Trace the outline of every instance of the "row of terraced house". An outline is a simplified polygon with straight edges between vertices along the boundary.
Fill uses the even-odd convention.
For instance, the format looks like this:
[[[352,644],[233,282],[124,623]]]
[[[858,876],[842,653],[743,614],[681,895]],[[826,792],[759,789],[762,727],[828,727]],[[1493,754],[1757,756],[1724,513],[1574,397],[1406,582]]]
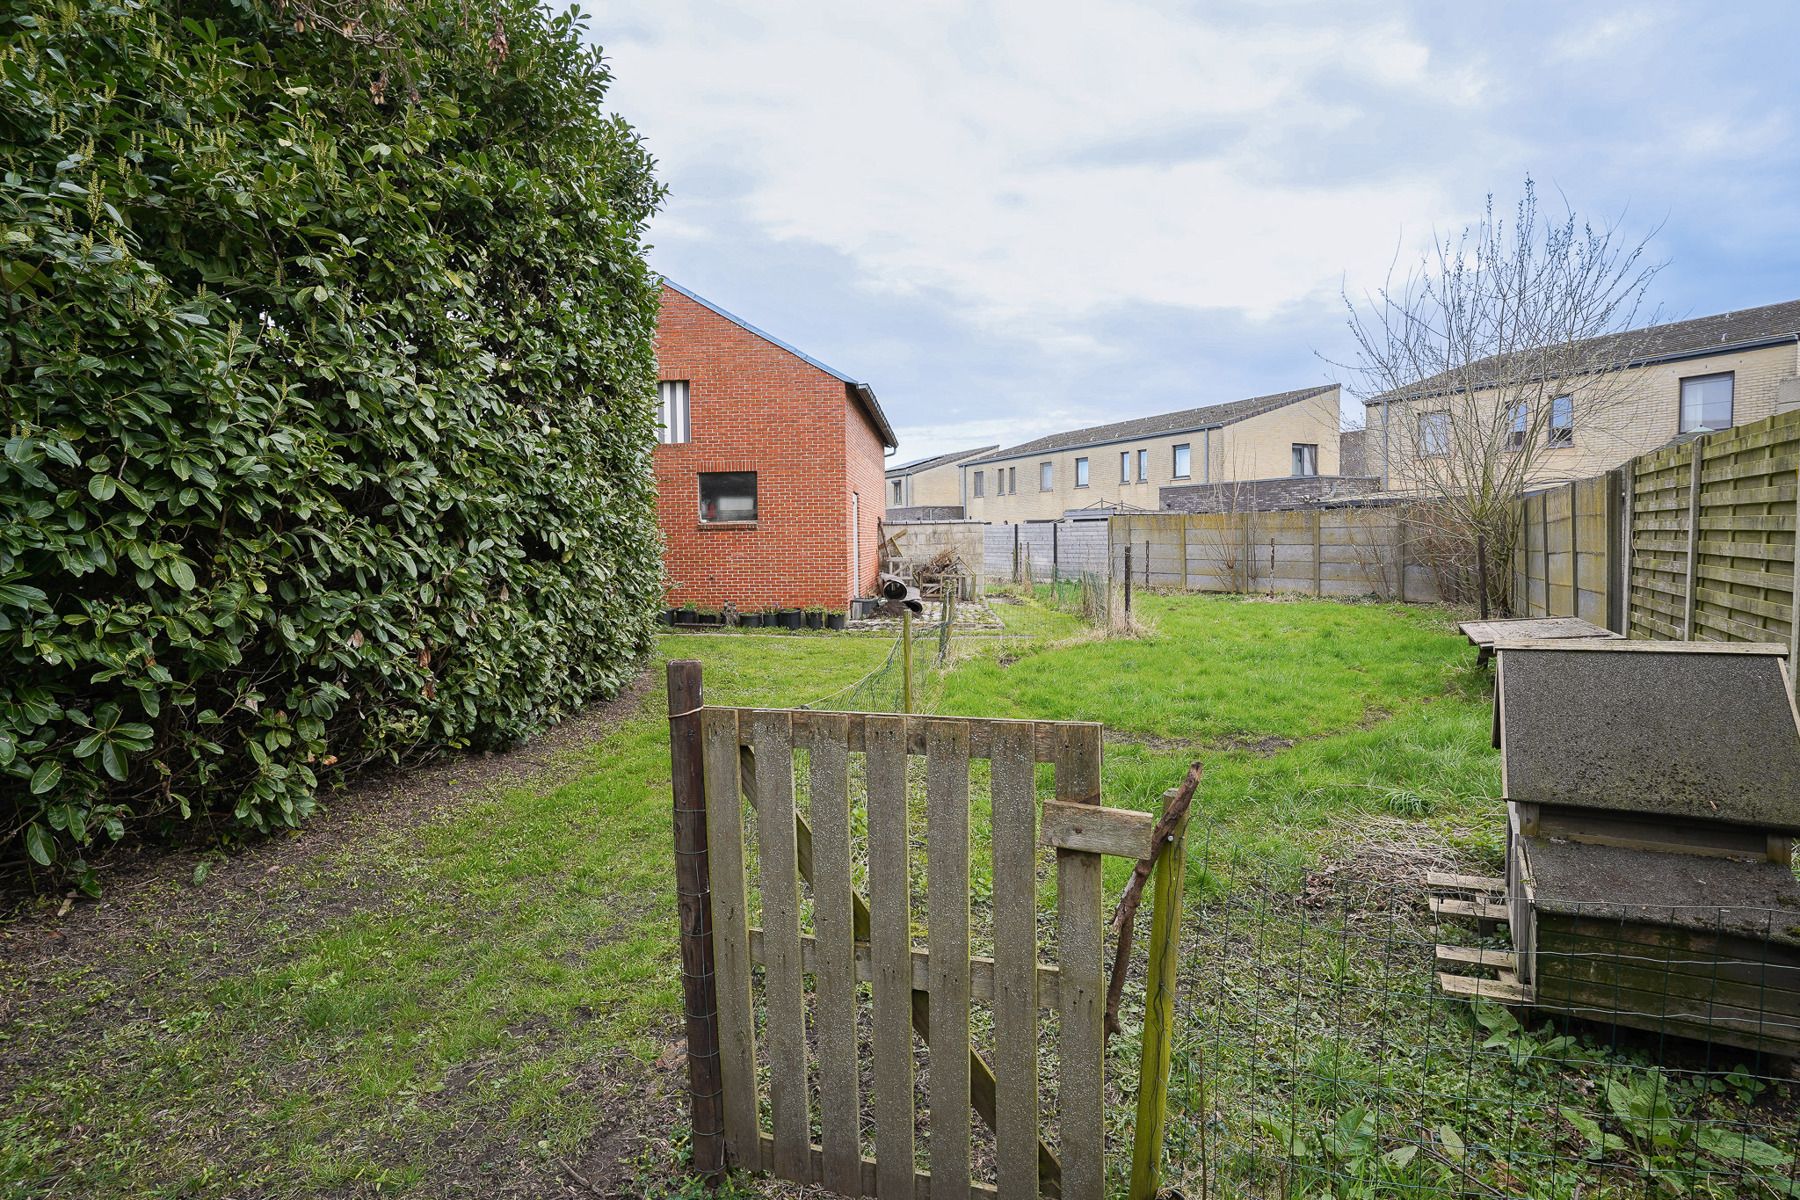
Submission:
[[[1405,499],[1427,488],[1431,455],[1442,452],[1471,406],[1444,402],[1425,385],[1362,400],[1363,428],[1345,430],[1340,386],[1326,381],[1252,398],[1232,398],[1045,436],[1010,446],[986,445],[888,467],[899,441],[870,384],[830,366],[679,285],[665,280],[658,335],[660,428],[655,460],[670,603],[755,608],[808,606],[843,611],[874,590],[884,527],[910,520],[960,519],[996,524],[1053,520],[1086,513],[1273,509]],[[1540,390],[1546,413],[1506,415],[1547,442],[1533,458],[1534,485],[1584,478],[1673,440],[1800,407],[1800,300],[1650,327],[1619,343],[1630,347],[1628,360],[1589,359],[1604,375],[1605,405],[1595,378],[1552,381]]]

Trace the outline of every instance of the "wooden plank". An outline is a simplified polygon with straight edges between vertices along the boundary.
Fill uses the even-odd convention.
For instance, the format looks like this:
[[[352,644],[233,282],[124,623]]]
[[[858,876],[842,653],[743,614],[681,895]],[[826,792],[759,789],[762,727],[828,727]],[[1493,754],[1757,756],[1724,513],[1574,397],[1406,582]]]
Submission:
[[[1699,514],[1702,483],[1703,459],[1706,437],[1702,436],[1689,443],[1689,503],[1687,523],[1687,539],[1682,638],[1686,641],[1693,641],[1695,609],[1697,601],[1696,589],[1698,564],[1697,543],[1699,532]]]
[[[970,1046],[969,815],[969,728],[967,722],[933,722],[927,730],[927,908],[930,993],[929,1155],[932,1180],[955,1194],[966,1193],[970,1180],[971,1131],[969,1050]]]
[[[1473,999],[1478,998],[1494,1000],[1506,1004],[1529,1004],[1533,1002],[1534,996],[1532,989],[1515,982],[1508,982],[1458,975],[1447,972],[1437,972],[1437,979],[1440,989],[1448,996]]]
[[[757,819],[765,950],[765,1000],[768,1049],[770,1111],[776,1150],[776,1174],[789,1180],[803,1180],[808,1167],[807,1041],[805,1034],[805,996],[800,945],[798,871],[795,825],[792,731],[787,711],[773,710],[754,713],[750,733],[757,771]]]
[[[1036,811],[1034,757],[1021,729],[1003,728],[995,730],[992,760],[992,862],[996,983],[994,1010],[996,1095],[996,1182],[1003,1196],[1035,1195],[1038,1183],[1037,1132],[1038,1104],[1037,1074],[1036,923]]]
[[[1442,887],[1496,894],[1505,894],[1505,880],[1497,877],[1481,876],[1435,871],[1428,871],[1425,882],[1431,887]]]
[[[818,1046],[819,1122],[822,1157],[820,1180],[827,1189],[848,1195],[860,1190],[858,1043],[856,999],[856,964],[850,827],[848,722],[839,715],[810,723],[804,743],[809,753],[812,869],[807,873],[813,888],[816,945],[801,944],[804,968],[815,976],[815,1028]]]
[[[730,709],[704,708],[700,714],[706,790],[708,843],[712,877],[711,896],[720,1029],[721,1076],[727,1157],[731,1163],[745,1167],[757,1161],[758,1112],[751,954],[748,937],[748,891],[745,862],[737,712]]]
[[[911,1186],[915,1156],[909,837],[906,786],[905,718],[871,714],[866,721],[866,764],[868,805],[870,940],[874,963],[872,1048],[875,1137],[880,1195],[898,1195]]]
[[[1466,900],[1433,895],[1429,897],[1429,909],[1437,915],[1496,921],[1509,921],[1509,911],[1506,905],[1492,902],[1481,898]]]
[[[851,712],[836,714],[807,710],[791,710],[791,720],[795,738],[804,739],[812,722],[828,715],[841,715],[848,721],[848,744],[851,752],[866,752],[868,721],[904,721],[904,753],[917,756],[926,755],[926,731],[932,722],[961,719],[947,717]],[[1000,731],[1014,729],[1025,731],[1035,762],[1050,763],[1055,762],[1060,728],[1067,725],[1100,728],[1099,723],[992,719],[969,720],[971,758],[991,758],[991,748]],[[745,709],[734,710],[745,715],[761,711],[790,711]]]
[[[1149,856],[1151,835],[1156,821],[1149,813],[1102,807],[1093,802],[1066,802],[1050,800],[1044,802],[1039,840],[1042,845],[1059,849],[1097,854],[1108,854],[1136,861]]]
[[[1103,1069],[1104,1005],[1102,918],[1103,853],[1110,852],[1052,839],[1047,834],[1053,818],[1065,822],[1068,830],[1092,829],[1092,818],[1121,811],[1099,807],[1102,745],[1098,730],[1066,728],[1061,731],[1061,745],[1055,767],[1056,799],[1045,803],[1046,843],[1059,846],[1056,857],[1058,889],[1058,959],[1062,985],[1059,1009],[1059,1027],[1062,1194],[1068,1200],[1101,1200],[1104,1190],[1105,1142]],[[1125,842],[1137,844],[1136,857],[1147,856],[1153,819],[1148,814],[1132,813],[1151,826]]]
[[[1493,968],[1498,970],[1517,971],[1517,956],[1510,951],[1477,947],[1473,948],[1438,944],[1434,950],[1437,961]]]

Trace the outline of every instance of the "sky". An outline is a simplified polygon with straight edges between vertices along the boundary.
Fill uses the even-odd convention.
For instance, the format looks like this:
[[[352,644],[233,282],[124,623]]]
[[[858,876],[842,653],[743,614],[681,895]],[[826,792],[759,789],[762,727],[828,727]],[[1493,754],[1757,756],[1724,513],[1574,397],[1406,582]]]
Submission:
[[[901,439],[895,463],[990,443],[1012,444],[1059,430],[1353,378],[1344,306],[1409,267],[1435,235],[1454,234],[1478,216],[1487,195],[1509,208],[1529,174],[1549,206],[1616,226],[1664,265],[1648,299],[1667,320],[1800,298],[1800,96],[1792,61],[1800,7],[1790,0],[1695,3],[1373,3],[1362,0],[1212,0],[1209,4],[857,2],[619,0],[591,17],[589,31],[616,75],[606,103],[641,132],[670,194],[650,230],[652,268],[872,387]]]

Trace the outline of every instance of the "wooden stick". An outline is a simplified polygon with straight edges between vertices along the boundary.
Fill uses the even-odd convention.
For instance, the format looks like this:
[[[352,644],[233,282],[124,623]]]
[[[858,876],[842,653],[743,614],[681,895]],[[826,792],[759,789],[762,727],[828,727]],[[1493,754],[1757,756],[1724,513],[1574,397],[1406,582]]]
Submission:
[[[710,881],[699,710],[703,702],[701,663],[678,659],[667,664],[667,684],[671,753],[675,859],[688,1056],[693,1165],[696,1173],[715,1186],[724,1176],[722,1087],[714,953],[712,939]]]
[[[1184,781],[1168,801],[1152,835],[1152,854],[1138,862],[1111,919],[1110,927],[1116,939],[1116,951],[1108,986],[1104,1021],[1105,1033],[1108,1038],[1119,1031],[1118,1011],[1133,942],[1135,917],[1141,902],[1142,893],[1157,860],[1172,841],[1176,830],[1185,817],[1203,774],[1202,762],[1195,760],[1190,766]]]

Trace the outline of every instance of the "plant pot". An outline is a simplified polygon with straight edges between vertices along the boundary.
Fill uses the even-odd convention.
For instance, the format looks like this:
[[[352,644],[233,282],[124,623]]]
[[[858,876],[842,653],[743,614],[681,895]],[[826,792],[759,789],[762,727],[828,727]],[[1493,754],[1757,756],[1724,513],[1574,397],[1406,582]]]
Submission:
[[[845,613],[830,613],[825,615],[825,627],[830,630],[842,631],[846,628],[847,620]]]
[[[699,623],[699,613],[694,607],[683,607],[673,611],[675,624],[688,625],[694,625]]]
[[[782,610],[779,614],[779,621],[782,628],[795,631],[801,627],[803,614],[797,609]]]
[[[671,626],[675,623],[676,610],[666,607],[658,613],[658,623],[665,626]]]
[[[807,628],[813,630],[821,630],[824,626],[824,614],[820,611],[807,611],[805,615],[805,623]]]

